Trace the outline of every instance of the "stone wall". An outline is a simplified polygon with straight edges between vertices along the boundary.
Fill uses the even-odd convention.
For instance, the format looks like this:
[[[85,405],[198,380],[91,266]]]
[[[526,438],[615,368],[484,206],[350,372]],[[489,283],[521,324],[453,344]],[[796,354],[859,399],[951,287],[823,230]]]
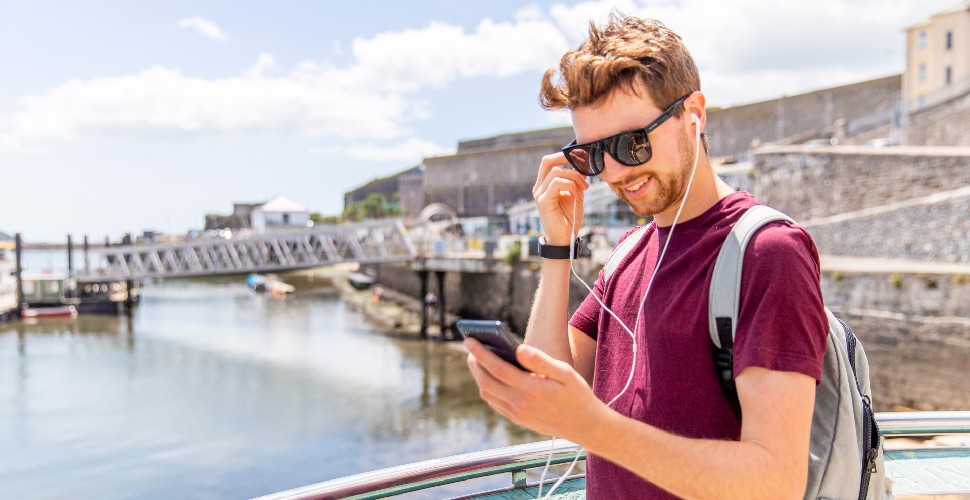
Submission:
[[[834,126],[837,120],[841,120],[851,136],[860,133],[870,126],[877,126],[889,121],[893,107],[893,99],[901,91],[901,75],[893,76],[767,101],[721,109],[709,109],[706,130],[712,156],[740,156],[748,151],[753,140],[764,143],[786,140],[807,140],[836,133]]]
[[[934,410],[965,410],[970,407],[970,393],[967,389],[964,367],[970,366],[970,325],[956,322],[931,322],[896,319],[867,315],[839,314],[850,325],[863,345],[870,363],[870,379],[876,411],[888,411],[901,407],[927,411]]]
[[[826,217],[926,196],[970,185],[970,148],[912,148],[908,147],[870,148],[851,146],[827,147],[788,146],[784,147],[766,147],[755,154],[752,192],[761,202],[772,206],[805,223],[815,218]]]
[[[901,203],[897,208],[874,211],[870,210],[848,215],[837,216],[807,224],[807,228],[812,235],[820,252],[833,255],[877,257],[923,261],[932,261],[970,264],[970,199],[970,189],[965,188],[957,191],[947,200],[933,201],[933,197],[923,198],[924,203],[910,204]]]
[[[568,129],[556,129],[556,134],[543,134],[539,140],[527,144],[493,149],[469,148],[455,155],[425,159],[424,192],[424,203],[429,204],[437,202],[444,203],[455,209],[459,215],[470,216],[496,214],[498,206],[505,207],[532,198],[531,190],[537,177],[539,164],[543,156],[557,152],[572,139],[572,130]]]
[[[860,314],[865,311],[873,311],[877,315],[899,315],[898,320],[931,317],[961,317],[970,321],[970,275],[923,274],[917,273],[906,274],[885,272],[878,273],[834,272],[822,272],[821,285],[826,304],[831,310],[843,313]]]
[[[970,146],[970,93],[968,93],[940,104],[911,114],[908,118],[906,144],[928,146]]]
[[[499,262],[492,273],[445,273],[445,302],[447,311],[467,319],[497,319],[507,322],[514,332],[524,333],[527,325],[535,292],[539,283],[538,261],[524,261],[514,266]],[[417,273],[411,270],[408,264],[393,263],[376,266],[378,283],[416,298],[420,298],[420,280]],[[577,272],[592,286],[601,265],[586,261],[576,261]],[[570,313],[586,298],[587,291],[573,276],[570,288]],[[428,290],[438,293],[438,285],[435,273],[430,272],[428,282]]]

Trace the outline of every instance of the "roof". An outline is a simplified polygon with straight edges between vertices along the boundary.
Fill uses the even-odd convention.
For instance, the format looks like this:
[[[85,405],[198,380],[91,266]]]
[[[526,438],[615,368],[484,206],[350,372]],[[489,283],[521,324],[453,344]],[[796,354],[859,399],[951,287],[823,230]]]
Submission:
[[[308,212],[307,208],[301,204],[284,195],[278,195],[261,206],[260,209],[263,212],[274,212],[281,213],[285,212],[289,213],[296,212]]]
[[[14,237],[11,236],[1,231],[0,232],[0,242],[14,241]]]
[[[934,14],[925,19],[911,25],[906,28],[906,31],[927,26],[931,24],[931,20],[938,17],[951,14],[970,10],[970,0],[960,0],[959,2],[944,10]]]

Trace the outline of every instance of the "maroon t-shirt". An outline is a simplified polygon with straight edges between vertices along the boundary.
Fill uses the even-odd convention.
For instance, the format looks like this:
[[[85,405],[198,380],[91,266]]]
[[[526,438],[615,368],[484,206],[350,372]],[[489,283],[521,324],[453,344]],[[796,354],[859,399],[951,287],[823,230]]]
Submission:
[[[718,382],[708,324],[708,295],[715,259],[729,231],[746,209],[758,203],[749,193],[738,192],[725,197],[700,216],[677,225],[643,309],[638,334],[637,366],[629,390],[612,406],[618,412],[680,436],[734,441],[740,438],[740,424]],[[755,234],[747,246],[743,265],[739,315],[734,348],[734,376],[749,366],[803,373],[820,381],[827,330],[820,288],[818,253],[811,238],[802,227],[784,222],[773,222]],[[570,324],[597,340],[593,384],[594,394],[607,403],[625,386],[632,363],[630,335],[589,296],[571,317]],[[601,272],[593,291],[632,329],[636,321],[636,313],[670,229],[651,225],[605,284]],[[625,469],[592,454],[587,459],[587,498],[676,498]]]

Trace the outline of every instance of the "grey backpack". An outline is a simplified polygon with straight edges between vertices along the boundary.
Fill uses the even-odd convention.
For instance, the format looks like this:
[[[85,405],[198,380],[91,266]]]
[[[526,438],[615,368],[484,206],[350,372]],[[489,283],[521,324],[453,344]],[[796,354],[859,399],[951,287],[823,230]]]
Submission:
[[[850,328],[825,308],[829,326],[821,383],[817,385],[810,443],[809,472],[804,499],[854,499],[867,500],[892,498],[890,478],[886,478],[881,437],[872,411],[868,364],[865,352]],[[787,216],[767,206],[759,205],[747,210],[734,226],[721,249],[715,264],[709,295],[709,330],[712,341],[717,348],[716,365],[722,387],[740,416],[740,409],[733,378],[732,348],[737,321],[744,250],[751,237],[764,225],[773,221],[793,221]],[[608,280],[620,263],[647,231],[644,225],[629,236],[617,247],[604,265],[604,281]]]

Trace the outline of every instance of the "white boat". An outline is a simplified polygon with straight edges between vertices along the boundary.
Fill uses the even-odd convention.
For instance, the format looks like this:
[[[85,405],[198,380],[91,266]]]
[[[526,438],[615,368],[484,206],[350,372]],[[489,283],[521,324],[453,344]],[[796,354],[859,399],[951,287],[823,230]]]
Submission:
[[[262,497],[258,500],[300,500],[345,498],[364,499],[386,498],[419,491],[420,498],[444,498],[431,488],[457,484],[472,479],[502,475],[510,476],[510,484],[502,489],[482,492],[470,491],[461,494],[460,499],[536,499],[538,484],[527,481],[527,471],[540,469],[545,465],[551,444],[547,441],[476,452],[420,462],[354,475]],[[893,412],[876,414],[882,435],[886,436],[885,461],[888,476],[893,479],[895,499],[943,499],[970,498],[970,412]],[[585,498],[585,476],[577,474],[566,479],[551,498],[572,500]],[[586,458],[577,445],[559,439],[553,452],[552,464],[569,464],[579,452],[581,461]],[[544,495],[557,479],[553,478],[544,486]]]
[[[277,295],[282,295],[294,292],[295,287],[282,281],[273,274],[263,276],[256,274],[250,274],[247,278],[247,283],[250,288],[257,292],[268,292]]]

